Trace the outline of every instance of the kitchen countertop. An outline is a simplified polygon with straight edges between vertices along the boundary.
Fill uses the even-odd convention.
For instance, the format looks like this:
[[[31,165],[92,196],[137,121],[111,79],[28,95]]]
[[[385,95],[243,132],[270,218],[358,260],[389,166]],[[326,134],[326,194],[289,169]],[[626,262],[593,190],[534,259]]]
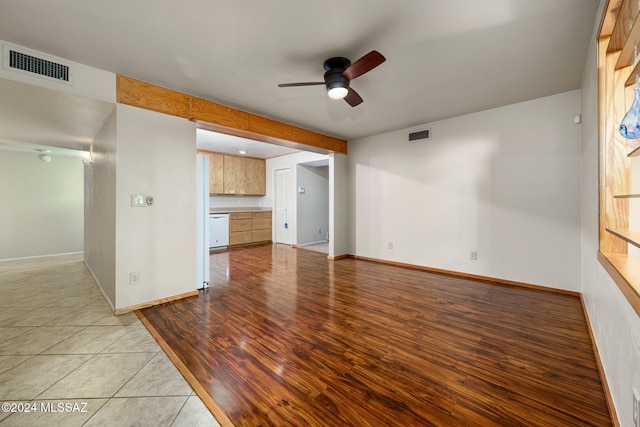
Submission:
[[[210,207],[210,213],[222,213],[245,212],[268,212],[272,211],[272,207],[234,207],[230,208],[226,207]]]

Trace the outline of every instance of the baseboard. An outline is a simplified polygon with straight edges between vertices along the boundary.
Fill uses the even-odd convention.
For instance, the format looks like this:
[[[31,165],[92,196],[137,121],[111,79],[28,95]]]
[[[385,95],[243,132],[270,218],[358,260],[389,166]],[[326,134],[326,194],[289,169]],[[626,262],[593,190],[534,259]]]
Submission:
[[[24,270],[69,264],[83,261],[84,257],[84,251],[80,251],[78,252],[73,252],[25,257],[0,259],[0,272]]]
[[[194,290],[189,292],[168,297],[163,298],[148,302],[115,310],[114,313],[116,315],[120,315],[128,313],[134,311],[165,303],[198,295],[198,291]]]
[[[171,348],[140,311],[135,311],[137,316],[175,366],[207,408],[222,427],[233,427],[233,424],[225,413],[216,403],[212,397]]]
[[[342,259],[347,258],[354,258],[354,256],[352,255],[347,254],[343,254],[341,255],[333,256],[329,256],[327,257],[328,259],[333,261]]]
[[[503,279],[486,276],[472,274],[450,270],[441,269],[425,266],[373,258],[349,254],[344,257],[373,262],[394,266],[438,274],[463,278],[471,280],[486,282],[494,284],[526,288],[543,291],[580,297],[582,293],[562,289]]]
[[[115,313],[115,308],[113,304],[104,291],[104,290],[100,282],[91,268],[88,263],[84,259],[84,263],[87,268],[91,274],[99,289],[106,302],[108,303],[110,307],[112,312]]]
[[[580,299],[582,306],[592,344],[592,346],[597,367],[603,388],[607,404],[614,427],[620,427],[620,423],[617,414],[610,389],[607,380],[606,376],[594,335],[592,326],[588,312],[583,296],[580,294]]]
[[[320,244],[328,243],[330,241],[326,240],[321,240],[319,241],[309,242],[297,245],[298,248],[303,248],[306,246]]]

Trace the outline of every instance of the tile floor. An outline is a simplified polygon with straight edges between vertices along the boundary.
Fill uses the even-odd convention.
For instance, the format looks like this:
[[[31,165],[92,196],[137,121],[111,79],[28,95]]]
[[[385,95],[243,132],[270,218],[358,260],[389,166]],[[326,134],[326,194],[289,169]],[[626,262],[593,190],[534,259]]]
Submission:
[[[298,245],[298,248],[316,251],[317,252],[328,253],[329,251],[329,242],[327,241],[323,241],[325,242],[320,242],[308,244]]]
[[[0,272],[0,404],[0,426],[7,426],[220,426],[152,337],[133,313],[114,317],[90,272],[82,262],[56,266]],[[32,412],[10,412],[21,407],[27,403]]]

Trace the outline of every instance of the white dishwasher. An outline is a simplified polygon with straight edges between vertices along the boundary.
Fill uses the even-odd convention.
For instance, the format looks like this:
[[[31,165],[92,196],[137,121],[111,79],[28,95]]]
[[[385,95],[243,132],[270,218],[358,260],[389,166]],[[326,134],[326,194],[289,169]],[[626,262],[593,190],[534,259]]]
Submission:
[[[229,214],[215,214],[211,213],[209,217],[210,225],[210,237],[209,244],[210,248],[222,248],[228,246],[229,240]]]

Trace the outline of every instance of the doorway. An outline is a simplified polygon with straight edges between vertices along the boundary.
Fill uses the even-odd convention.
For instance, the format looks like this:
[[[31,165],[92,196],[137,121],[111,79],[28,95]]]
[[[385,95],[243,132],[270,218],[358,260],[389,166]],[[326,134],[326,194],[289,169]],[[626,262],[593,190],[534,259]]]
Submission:
[[[310,249],[328,253],[329,231],[329,169],[328,160],[310,162],[297,165],[296,186],[297,205],[296,210],[297,219],[296,226],[297,245],[306,249]]]

